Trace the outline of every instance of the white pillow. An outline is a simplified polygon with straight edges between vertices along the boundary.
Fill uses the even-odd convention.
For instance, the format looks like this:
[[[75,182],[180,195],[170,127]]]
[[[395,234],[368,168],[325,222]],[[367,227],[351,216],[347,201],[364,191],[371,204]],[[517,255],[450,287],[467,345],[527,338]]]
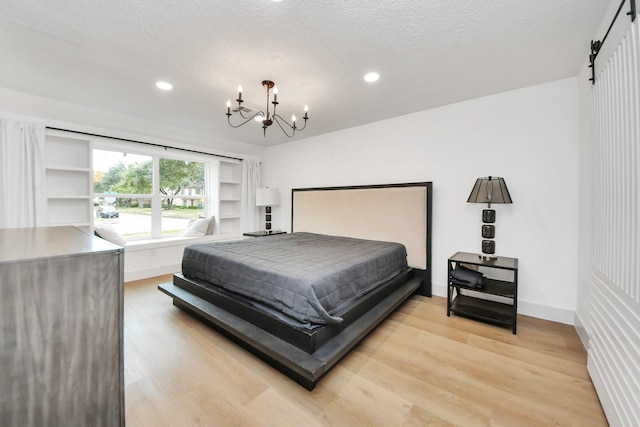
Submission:
[[[198,237],[203,236],[206,234],[209,224],[210,220],[205,218],[203,219],[198,219],[190,221],[190,222],[183,234],[183,236],[188,237]]]
[[[102,238],[110,242],[123,247],[126,245],[126,240],[110,225],[100,226],[95,228],[95,233]]]
[[[215,216],[212,216],[209,221],[208,227],[207,228],[206,235],[212,235],[214,234]]]

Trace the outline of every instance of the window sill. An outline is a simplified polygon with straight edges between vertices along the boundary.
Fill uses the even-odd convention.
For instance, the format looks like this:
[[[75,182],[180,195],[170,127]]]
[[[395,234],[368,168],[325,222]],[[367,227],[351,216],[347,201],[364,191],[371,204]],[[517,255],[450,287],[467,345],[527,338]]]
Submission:
[[[216,234],[199,237],[186,237],[182,236],[162,238],[128,241],[125,246],[127,252],[141,251],[156,248],[175,246],[179,246],[189,244],[241,239],[241,236],[215,235]]]

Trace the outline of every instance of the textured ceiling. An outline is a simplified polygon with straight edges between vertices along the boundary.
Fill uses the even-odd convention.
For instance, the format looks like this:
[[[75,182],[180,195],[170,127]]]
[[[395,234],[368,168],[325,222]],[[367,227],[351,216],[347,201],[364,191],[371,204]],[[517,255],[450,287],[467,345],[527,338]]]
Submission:
[[[588,54],[588,46],[604,16],[609,0],[436,0],[287,0],[277,3],[266,0],[146,0],[79,1],[3,0],[0,10],[0,87],[168,124],[239,141],[266,146],[289,141],[278,128],[270,127],[265,138],[257,122],[234,130],[226,124],[225,102],[236,97],[238,84],[243,84],[245,105],[262,110],[266,102],[261,80],[273,79],[279,88],[279,113],[288,118],[293,113],[300,117],[305,103],[310,107],[308,128],[294,139],[317,135],[472,98],[577,75]],[[364,83],[363,75],[371,69],[381,73],[381,79],[373,84]],[[175,90],[164,93],[153,86],[158,79],[172,82]]]

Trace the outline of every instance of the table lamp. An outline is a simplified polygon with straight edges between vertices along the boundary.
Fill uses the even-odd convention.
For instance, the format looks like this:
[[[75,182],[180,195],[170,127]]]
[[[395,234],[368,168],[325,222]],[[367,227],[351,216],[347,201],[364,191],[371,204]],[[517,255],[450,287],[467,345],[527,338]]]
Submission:
[[[276,206],[280,204],[280,195],[278,189],[274,188],[260,188],[256,190],[256,207],[265,207],[265,230],[268,234],[271,229],[271,207]]]
[[[494,224],[496,220],[495,210],[491,209],[491,203],[513,203],[505,182],[503,178],[489,176],[477,178],[467,202],[472,203],[487,203],[488,207],[482,211],[482,256],[486,259],[495,259],[495,228]]]

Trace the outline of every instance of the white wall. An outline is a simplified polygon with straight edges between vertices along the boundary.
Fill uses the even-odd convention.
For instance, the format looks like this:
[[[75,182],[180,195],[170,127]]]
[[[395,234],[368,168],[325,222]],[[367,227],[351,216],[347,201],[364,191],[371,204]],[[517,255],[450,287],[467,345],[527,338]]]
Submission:
[[[592,76],[586,60],[578,77],[579,97],[579,128],[580,136],[579,159],[579,176],[580,180],[579,201],[579,236],[578,259],[577,296],[576,318],[575,323],[577,331],[583,342],[585,348],[589,348],[587,325],[590,321],[590,295],[592,238],[593,216],[593,200],[592,196],[593,186],[593,159],[592,155],[594,148],[592,104],[591,99],[592,84],[588,79]]]
[[[283,197],[282,205],[273,209],[274,228],[290,229],[290,188],[428,181],[434,182],[433,219],[433,275],[434,295],[446,295],[446,259],[456,251],[479,252],[482,205],[465,203],[476,177],[491,175],[505,178],[514,203],[510,205],[493,205],[496,210],[496,254],[520,258],[519,313],[572,324],[576,305],[578,237],[578,189],[579,139],[577,79],[572,78],[463,102],[308,139],[299,140],[265,149],[263,156],[263,185],[280,188]]]

